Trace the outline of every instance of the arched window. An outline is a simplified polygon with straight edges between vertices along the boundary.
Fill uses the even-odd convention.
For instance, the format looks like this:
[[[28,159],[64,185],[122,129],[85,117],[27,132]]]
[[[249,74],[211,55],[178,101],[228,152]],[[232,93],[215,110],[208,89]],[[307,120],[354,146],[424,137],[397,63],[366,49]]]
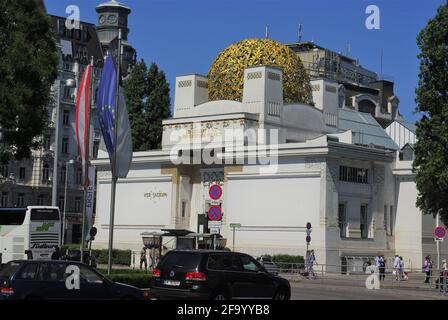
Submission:
[[[358,108],[359,112],[368,113],[370,113],[374,118],[375,114],[376,106],[372,101],[365,99],[367,100],[361,100],[358,104]]]

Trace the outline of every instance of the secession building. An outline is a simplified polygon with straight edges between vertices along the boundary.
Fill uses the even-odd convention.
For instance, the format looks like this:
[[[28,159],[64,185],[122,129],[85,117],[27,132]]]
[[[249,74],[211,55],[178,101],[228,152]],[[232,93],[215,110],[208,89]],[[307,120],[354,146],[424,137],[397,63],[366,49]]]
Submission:
[[[128,178],[118,180],[115,223],[114,247],[138,250],[142,247],[141,233],[158,232],[163,229],[189,230],[200,233],[216,232],[217,223],[210,223],[208,212],[211,206],[218,206],[222,213],[221,225],[217,232],[227,240],[227,247],[231,248],[234,239],[236,250],[256,255],[281,253],[305,255],[306,223],[312,223],[310,248],[315,250],[318,262],[330,270],[337,271],[356,260],[375,256],[380,251],[390,258],[396,253],[402,255],[408,267],[420,268],[424,255],[432,253],[434,257],[436,248],[432,232],[435,222],[432,217],[423,216],[415,205],[417,193],[411,168],[415,128],[404,121],[398,110],[398,99],[393,93],[393,83],[377,79],[376,73],[363,69],[352,60],[342,59],[351,72],[342,76],[313,73],[299,59],[309,48],[310,44],[283,45],[270,39],[249,39],[233,44],[222,52],[213,63],[207,76],[195,74],[176,77],[174,116],[163,122],[162,150],[135,152]],[[98,232],[94,246],[106,248],[109,232],[111,176],[108,155],[100,151],[96,165],[98,171],[96,213],[96,225]],[[217,200],[210,198],[210,187],[217,184],[222,188],[222,196]],[[234,238],[230,224],[240,224]],[[167,238],[164,246],[171,249],[175,243]],[[441,254],[448,254],[444,246]]]

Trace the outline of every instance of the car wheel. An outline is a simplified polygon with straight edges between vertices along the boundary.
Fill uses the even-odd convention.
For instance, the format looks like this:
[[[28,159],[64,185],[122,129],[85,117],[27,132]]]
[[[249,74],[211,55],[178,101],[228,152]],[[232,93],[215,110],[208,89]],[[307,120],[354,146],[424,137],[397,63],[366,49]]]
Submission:
[[[228,300],[230,299],[229,295],[225,289],[218,289],[214,291],[214,292],[211,296],[211,300]]]
[[[289,300],[289,295],[286,289],[284,288],[279,288],[275,294],[273,298],[275,300]]]

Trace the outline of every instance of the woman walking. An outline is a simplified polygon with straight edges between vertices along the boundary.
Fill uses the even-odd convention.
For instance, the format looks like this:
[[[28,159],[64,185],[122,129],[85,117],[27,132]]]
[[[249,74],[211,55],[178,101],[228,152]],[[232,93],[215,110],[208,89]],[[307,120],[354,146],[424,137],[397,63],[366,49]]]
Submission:
[[[425,282],[423,283],[428,283],[430,282],[431,274],[433,263],[429,254],[428,256],[426,256],[423,268],[426,275]]]

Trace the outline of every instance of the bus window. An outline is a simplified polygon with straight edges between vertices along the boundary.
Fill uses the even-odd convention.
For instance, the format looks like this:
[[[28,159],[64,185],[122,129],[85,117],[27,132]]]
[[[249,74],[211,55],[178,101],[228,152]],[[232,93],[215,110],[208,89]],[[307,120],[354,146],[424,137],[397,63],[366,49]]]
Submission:
[[[53,220],[56,221],[60,220],[59,214],[58,210],[54,209],[31,209],[31,221],[49,221]]]
[[[0,225],[22,225],[26,215],[26,209],[0,209]]]

